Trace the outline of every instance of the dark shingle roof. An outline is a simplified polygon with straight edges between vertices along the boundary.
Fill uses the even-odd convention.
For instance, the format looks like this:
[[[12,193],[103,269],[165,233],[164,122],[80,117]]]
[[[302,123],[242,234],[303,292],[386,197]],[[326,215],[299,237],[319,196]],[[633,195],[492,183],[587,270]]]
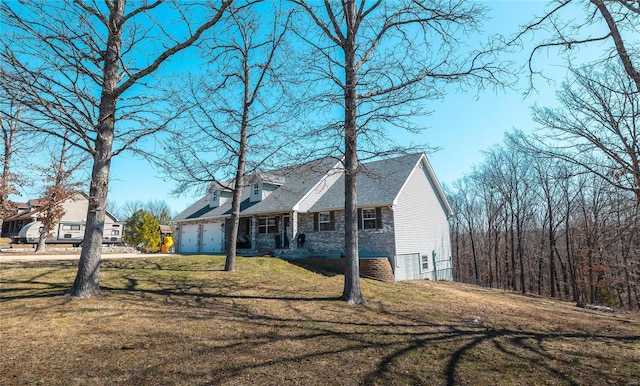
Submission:
[[[361,171],[357,177],[357,181],[358,197],[357,198],[358,206],[392,204],[394,200],[415,166],[422,156],[422,153],[407,155],[395,158],[369,162],[361,165]],[[313,205],[310,211],[317,211],[329,209],[335,209],[344,207],[344,176],[341,176],[337,182]]]
[[[270,174],[275,174],[284,177],[282,185],[272,192],[260,202],[243,212],[245,214],[272,213],[282,211],[289,211],[323,178],[339,161],[332,157],[326,157],[297,166],[276,171],[270,172]]]
[[[340,170],[341,166],[340,161],[331,157],[327,157],[293,167],[289,167],[264,173],[257,177],[264,183],[270,181],[277,181],[279,186],[260,202],[251,202],[249,198],[250,188],[244,188],[241,206],[241,215],[265,214],[291,211],[292,209],[311,212],[344,208],[344,176]],[[424,157],[424,153],[416,153],[393,158],[363,163],[357,178],[358,194],[358,207],[392,205],[416,166]],[[221,217],[227,217],[231,212],[231,199],[218,208],[209,208],[207,199],[204,197],[174,219],[176,220]],[[436,180],[425,157],[424,160],[427,170],[432,179]],[[341,175],[327,179],[332,169],[337,171]],[[437,194],[443,197],[443,192],[438,188]],[[318,189],[310,194],[314,188]],[[440,186],[434,181],[436,187]]]

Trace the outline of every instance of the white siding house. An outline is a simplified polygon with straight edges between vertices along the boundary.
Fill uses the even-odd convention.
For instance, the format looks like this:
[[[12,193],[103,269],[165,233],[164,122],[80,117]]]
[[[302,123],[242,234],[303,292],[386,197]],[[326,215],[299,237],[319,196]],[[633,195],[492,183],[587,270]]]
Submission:
[[[386,259],[394,280],[424,279],[452,280],[451,251],[448,219],[451,214],[451,209],[425,155],[420,153],[362,164],[358,180],[359,255],[361,259]],[[340,258],[344,249],[344,178],[341,161],[328,157],[306,164],[255,175],[243,190],[238,248],[240,253],[263,253],[292,258]],[[176,217],[178,232],[178,253],[222,253],[226,248],[224,236],[230,215],[230,199],[218,205],[208,198],[218,185],[212,185],[207,195]],[[217,195],[229,193],[221,190]]]
[[[452,280],[451,251],[448,217],[451,210],[431,169],[425,156],[415,166],[394,202],[393,207],[395,230],[396,254],[394,258],[395,270],[399,271],[396,277],[402,279],[403,275],[438,280]]]

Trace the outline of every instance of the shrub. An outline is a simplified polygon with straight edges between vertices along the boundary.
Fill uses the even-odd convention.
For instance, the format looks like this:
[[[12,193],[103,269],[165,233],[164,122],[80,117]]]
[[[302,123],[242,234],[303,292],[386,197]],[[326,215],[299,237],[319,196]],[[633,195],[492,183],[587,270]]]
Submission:
[[[124,238],[125,242],[136,247],[138,250],[146,252],[158,252],[160,247],[160,239],[159,224],[156,218],[149,212],[145,210],[136,210],[126,222],[126,232]]]

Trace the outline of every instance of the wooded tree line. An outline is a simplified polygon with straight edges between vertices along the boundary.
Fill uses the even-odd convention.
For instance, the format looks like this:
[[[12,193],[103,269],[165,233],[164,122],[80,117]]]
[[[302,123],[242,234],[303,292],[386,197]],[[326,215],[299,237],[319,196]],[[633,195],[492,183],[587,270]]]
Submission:
[[[632,308],[640,307],[640,151],[640,138],[636,129],[640,123],[638,93],[633,81],[625,77],[619,68],[597,66],[576,70],[557,94],[561,105],[556,108],[533,107],[533,117],[541,126],[534,134],[527,135],[517,131],[508,134],[503,143],[486,152],[484,162],[472,173],[448,189],[455,216],[453,220],[455,273],[457,280],[488,286],[572,300]]]
[[[539,128],[528,136],[518,130],[506,135],[504,142],[487,151],[483,162],[470,174],[447,189],[454,210],[453,233],[454,274],[457,280],[488,286],[582,302],[598,303],[635,309],[640,307],[640,96],[640,72],[637,65],[640,30],[640,9],[635,2],[593,0],[583,5],[590,11],[584,18],[562,19],[562,11],[577,2],[569,1],[555,2],[556,7],[545,16],[524,28],[520,38],[530,32],[554,31],[549,38],[534,48],[528,67],[532,79],[537,75],[534,52],[561,47],[569,53],[572,48],[595,47],[594,43],[610,42],[596,46],[604,53],[590,62],[577,64],[573,55],[566,54],[568,78],[557,90],[558,107],[533,106],[532,115]],[[607,27],[594,33],[593,27],[599,23]]]
[[[453,260],[455,280],[508,290],[531,293],[568,300],[603,304],[617,307],[636,308],[640,305],[640,209],[632,193],[612,187],[594,174],[581,173],[575,165],[538,154],[523,152],[512,136],[508,136],[504,143],[487,152],[485,160],[474,172],[447,189],[450,201],[455,213],[452,223]]]

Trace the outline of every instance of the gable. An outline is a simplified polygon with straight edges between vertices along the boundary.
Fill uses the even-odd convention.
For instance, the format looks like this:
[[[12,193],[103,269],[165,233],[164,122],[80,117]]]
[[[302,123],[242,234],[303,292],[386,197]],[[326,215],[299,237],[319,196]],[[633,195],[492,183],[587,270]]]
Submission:
[[[428,190],[433,193],[446,217],[449,218],[453,213],[440,184],[426,156],[422,155],[421,159],[414,167],[412,171],[412,178],[408,178],[398,194],[398,196],[405,190],[407,189],[409,184],[413,181],[415,184],[416,180],[413,178],[418,178],[418,180],[425,179],[428,186]],[[397,197],[393,204],[396,205],[398,202]]]
[[[381,160],[367,163],[362,165],[362,172],[358,173],[357,180],[358,192],[357,201],[359,207],[368,206],[379,206],[392,205],[413,169],[423,155],[421,154],[413,154],[394,158]],[[317,211],[344,208],[344,187],[345,179],[343,174],[332,186],[310,209],[310,211]]]
[[[335,158],[328,157],[305,163],[296,167],[283,169],[280,174],[284,179],[284,183],[259,202],[242,213],[248,215],[255,214],[280,212],[293,210],[298,204],[314,190],[318,188],[318,184],[325,178],[330,170],[333,170],[338,162]],[[270,174],[276,174],[275,171]]]

